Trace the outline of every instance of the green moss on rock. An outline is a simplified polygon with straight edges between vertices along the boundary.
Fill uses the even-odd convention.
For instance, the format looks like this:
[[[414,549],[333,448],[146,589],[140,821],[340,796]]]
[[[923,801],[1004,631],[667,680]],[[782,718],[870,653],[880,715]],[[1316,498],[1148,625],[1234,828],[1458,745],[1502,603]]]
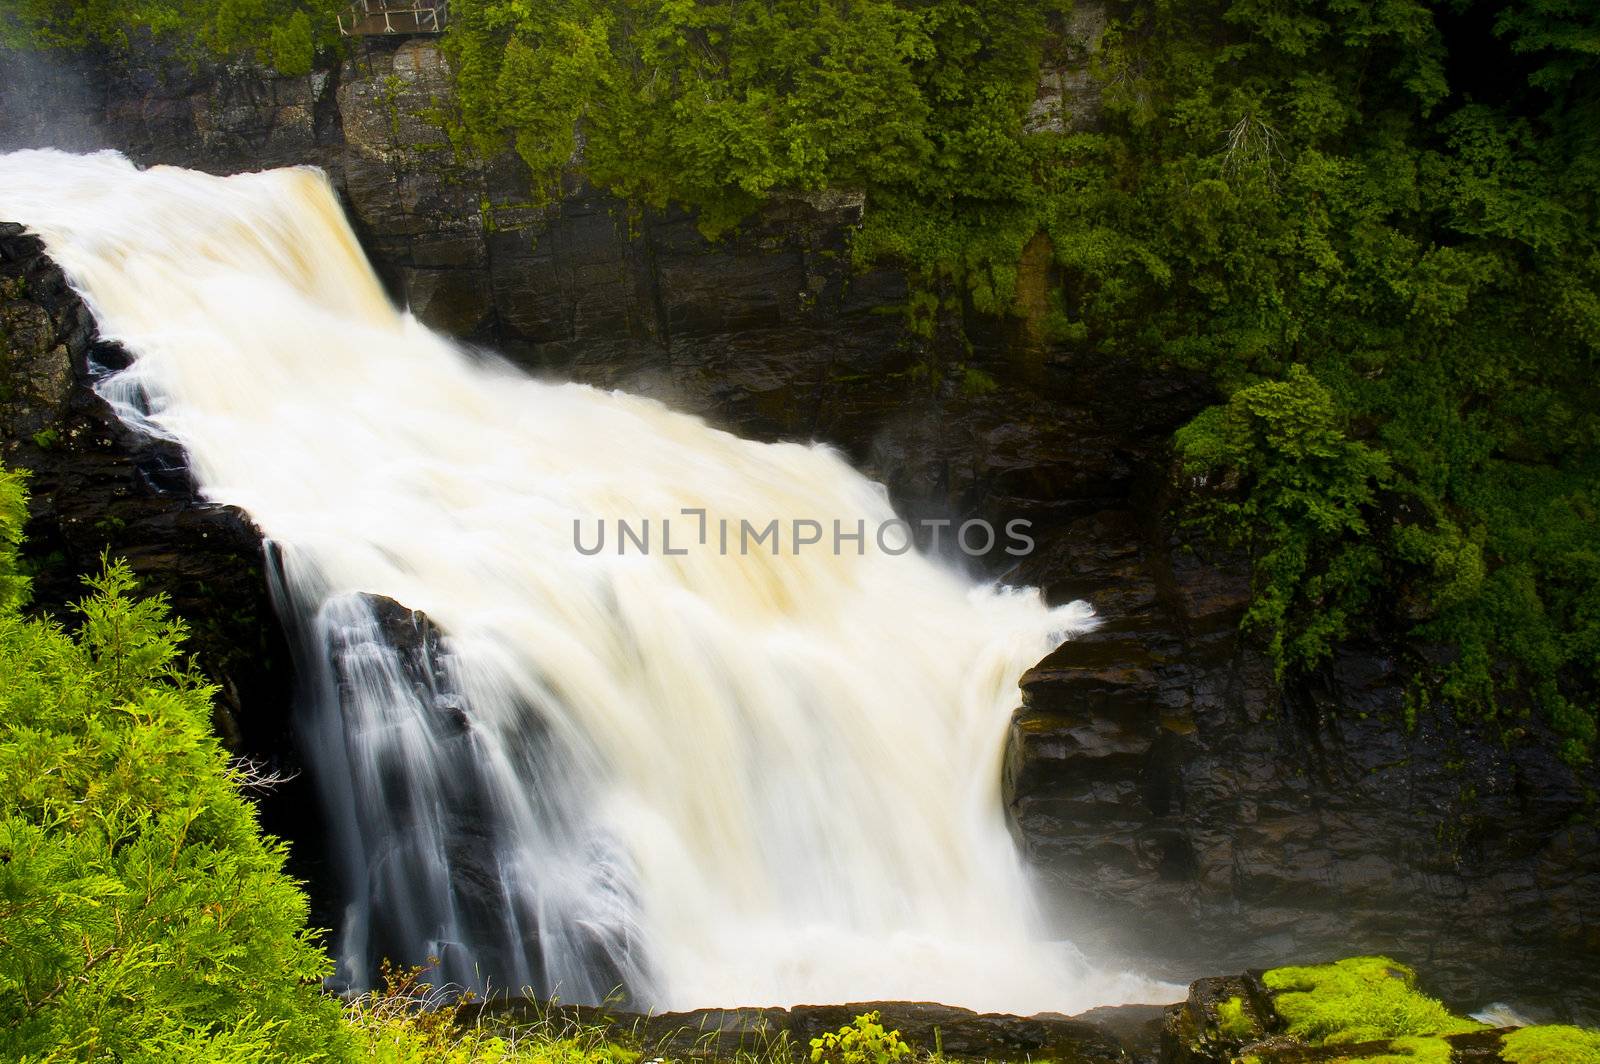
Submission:
[[[1573,1026],[1551,1025],[1523,1028],[1506,1035],[1502,1043],[1501,1057],[1510,1064],[1600,1064],[1600,1031],[1587,1030]]]
[[[1226,1037],[1239,1040],[1245,1040],[1255,1033],[1254,1025],[1246,1015],[1242,998],[1236,995],[1218,1005],[1217,1010],[1218,1026],[1220,1033]]]
[[[1361,956],[1321,965],[1279,968],[1255,975],[1201,979],[1192,985],[1187,1003],[1168,1012],[1163,1035],[1165,1059],[1197,1064],[1450,1064],[1454,1061],[1497,1061],[1501,1064],[1600,1064],[1600,1032],[1571,1026],[1549,1026],[1512,1029],[1488,1025],[1453,1014],[1438,1001],[1418,991],[1413,970],[1383,956]]]
[[[1395,1039],[1390,1047],[1401,1052],[1351,1058],[1347,1064],[1449,1064],[1452,1059],[1452,1050],[1449,1043],[1439,1037],[1406,1037]]]
[[[1314,1044],[1331,1044],[1461,1033],[1483,1029],[1485,1025],[1453,1015],[1441,1003],[1415,989],[1415,974],[1410,968],[1384,957],[1355,957],[1324,965],[1280,968],[1266,972],[1262,979],[1275,994],[1274,1007],[1285,1022],[1289,1033]]]

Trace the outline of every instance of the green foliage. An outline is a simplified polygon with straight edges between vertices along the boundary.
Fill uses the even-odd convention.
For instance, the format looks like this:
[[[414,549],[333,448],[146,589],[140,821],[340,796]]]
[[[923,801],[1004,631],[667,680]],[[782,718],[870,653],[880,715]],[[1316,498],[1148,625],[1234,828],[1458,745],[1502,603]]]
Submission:
[[[1386,456],[1347,437],[1343,415],[1332,394],[1302,366],[1294,365],[1284,381],[1265,381],[1236,391],[1225,406],[1210,408],[1177,433],[1176,444],[1184,472],[1201,488],[1221,479],[1229,490],[1208,496],[1197,520],[1231,542],[1248,546],[1254,555],[1257,585],[1245,622],[1265,630],[1280,674],[1289,666],[1314,664],[1347,629],[1381,575],[1380,551],[1370,540],[1365,513],[1393,476]]]
[[[253,806],[241,797],[210,724],[211,692],[178,658],[184,627],[168,617],[163,601],[133,599],[134,578],[122,562],[108,565],[79,606],[82,624],[77,634],[17,612],[25,587],[16,575],[15,549],[22,512],[16,476],[0,475],[0,676],[0,871],[0,1055],[12,1060],[239,1061],[314,1061],[342,1054],[337,1006],[316,988],[330,964],[306,926],[306,897],[283,872],[284,847],[260,834]]]
[[[1600,12],[1588,5],[1565,0],[1525,0],[1521,3],[1506,4],[1496,15],[1495,35],[1506,40],[1515,54],[1534,56],[1539,65],[1529,76],[1530,83],[1560,97],[1568,92],[1583,89],[1579,84],[1585,74],[1592,74],[1600,36]]]
[[[1264,983],[1275,992],[1274,1007],[1287,1026],[1287,1032],[1314,1045],[1349,1043],[1394,1038],[1452,1034],[1483,1029],[1484,1025],[1454,1016],[1440,1003],[1416,990],[1413,970],[1383,957],[1355,957],[1324,965],[1273,969],[1263,975]]]
[[[281,74],[292,76],[304,75],[311,71],[315,58],[316,38],[310,17],[305,10],[295,10],[285,18],[271,24],[268,33],[268,46],[267,53],[274,68]]]
[[[1309,5],[1280,0],[1173,4],[1145,0],[1111,23],[1101,56],[1107,112],[1102,132],[1061,138],[1053,149],[1063,164],[1044,219],[1066,278],[1061,313],[1094,348],[1211,372],[1229,403],[1205,413],[1177,439],[1186,467],[1208,469],[1196,495],[1215,533],[1254,552],[1258,598],[1245,621],[1267,633],[1281,668],[1310,665],[1357,622],[1410,633],[1452,652],[1438,673],[1418,667],[1419,692],[1512,724],[1531,702],[1544,710],[1575,761],[1587,756],[1600,697],[1600,395],[1594,370],[1600,339],[1600,60],[1592,46],[1597,16],[1560,3],[1460,4]],[[1286,404],[1316,381],[1321,424],[1344,438],[1337,457],[1316,455],[1303,475],[1288,470],[1303,459],[1270,434],[1260,404]],[[1334,488],[1325,508],[1296,493]]]
[[[1572,1026],[1551,1025],[1520,1028],[1502,1039],[1501,1057],[1510,1064],[1600,1064],[1600,1031],[1588,1030]]]
[[[1027,183],[1025,160],[1015,138],[1029,100],[1044,26],[1042,5],[1016,0],[987,4],[950,0],[897,3],[892,0],[780,0],[754,5],[728,0],[457,0],[445,42],[457,74],[463,137],[485,154],[512,146],[534,170],[542,195],[549,196],[582,137],[584,170],[597,183],[641,204],[679,203],[698,209],[702,227],[713,234],[735,224],[772,195],[835,187],[868,189],[883,203],[921,204],[932,198],[1002,195]]]
[[[810,1060],[815,1064],[891,1064],[911,1054],[911,1047],[904,1042],[897,1030],[884,1030],[879,1012],[874,1011],[856,1017],[852,1024],[842,1027],[836,1032],[827,1032],[810,1041]]]
[[[0,46],[81,48],[96,45],[123,51],[145,40],[159,41],[191,61],[206,57],[251,56],[288,76],[310,72],[318,45],[332,45],[337,39],[335,14],[346,6],[338,0],[95,0],[87,4],[70,0],[11,0],[0,8]]]
[[[25,480],[22,474],[0,467],[0,617],[13,615],[28,601],[30,594],[30,579],[19,569],[18,553],[23,537],[23,528],[27,517]]]
[[[542,1021],[513,1027],[490,1028],[479,1015],[473,1022],[461,1022],[460,1006],[472,1003],[472,994],[452,996],[424,981],[422,968],[401,969],[384,964],[384,990],[357,997],[345,1008],[345,1018],[356,1039],[351,1060],[390,1064],[634,1064],[641,1054],[610,1041],[604,1027]]]
[[[962,394],[969,397],[975,397],[991,394],[997,390],[999,386],[997,381],[989,374],[981,370],[971,367],[965,367],[962,372],[960,385]]]

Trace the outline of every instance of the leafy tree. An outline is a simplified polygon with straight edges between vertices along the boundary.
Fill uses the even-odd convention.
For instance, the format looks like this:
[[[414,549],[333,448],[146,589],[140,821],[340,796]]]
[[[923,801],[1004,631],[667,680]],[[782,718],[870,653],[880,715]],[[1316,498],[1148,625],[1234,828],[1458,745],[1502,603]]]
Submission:
[[[283,844],[264,836],[210,727],[211,689],[178,657],[184,630],[159,599],[133,599],[134,579],[124,563],[113,563],[89,583],[76,634],[19,612],[26,585],[17,574],[15,549],[24,515],[20,480],[0,471],[0,676],[0,898],[0,1056],[13,1060],[312,1061],[342,1056],[346,1043],[337,1006],[317,985],[331,965],[306,925],[307,899],[285,874]]]
[[[1381,550],[1371,541],[1367,513],[1393,475],[1386,455],[1346,436],[1333,395],[1298,364],[1284,381],[1266,381],[1237,391],[1225,406],[1211,407],[1178,433],[1176,443],[1185,471],[1202,490],[1214,478],[1238,478],[1200,510],[1199,521],[1230,542],[1248,546],[1254,553],[1258,586],[1245,623],[1264,629],[1281,676],[1287,667],[1313,665],[1326,653],[1329,642],[1347,634],[1355,615],[1382,574]]]

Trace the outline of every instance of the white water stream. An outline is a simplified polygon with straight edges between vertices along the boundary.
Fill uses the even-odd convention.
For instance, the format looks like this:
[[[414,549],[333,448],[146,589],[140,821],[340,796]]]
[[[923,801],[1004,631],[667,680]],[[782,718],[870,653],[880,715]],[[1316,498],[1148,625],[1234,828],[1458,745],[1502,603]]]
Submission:
[[[637,1002],[663,1008],[906,998],[1025,1013],[1169,996],[1158,985],[1082,963],[1065,944],[1042,942],[1023,868],[1002,817],[999,760],[1020,673],[1091,618],[1082,604],[1047,610],[1035,592],[979,587],[919,554],[833,546],[718,551],[717,519],[878,525],[894,517],[883,492],[825,447],[748,442],[640,397],[535,381],[467,353],[390,305],[318,170],[290,169],[222,178],[162,166],[141,172],[120,156],[22,152],[0,157],[0,216],[38,232],[111,339],[136,359],[98,387],[126,419],[183,444],[205,497],[246,509],[281,556],[281,608],[310,650],[320,687],[304,726],[339,834],[351,899],[337,947],[345,977],[359,984],[380,954],[439,958],[446,977],[591,1001],[624,983]],[[444,635],[436,655],[408,649],[371,595],[424,612]],[[616,550],[614,521],[673,520],[674,555]],[[597,521],[611,523],[606,549],[591,557],[574,548],[574,520],[592,546]],[[700,546],[683,508],[707,510],[713,533]]]

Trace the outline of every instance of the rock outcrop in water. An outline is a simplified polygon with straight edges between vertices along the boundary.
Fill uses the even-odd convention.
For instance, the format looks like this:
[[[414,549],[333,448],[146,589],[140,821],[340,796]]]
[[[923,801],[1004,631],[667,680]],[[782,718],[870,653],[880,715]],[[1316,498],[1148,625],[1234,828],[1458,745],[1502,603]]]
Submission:
[[[871,1002],[785,1008],[734,1008],[642,1015],[613,1009],[551,1006],[544,1003],[506,1001],[468,1007],[467,1017],[482,1017],[488,1024],[509,1027],[532,1021],[553,1025],[603,1026],[643,1048],[643,1059],[735,1060],[753,1055],[767,1058],[773,1045],[789,1045],[797,1059],[809,1059],[810,1040],[849,1025],[856,1016],[876,1011],[885,1029],[895,1030],[908,1045],[958,1061],[1050,1061],[1060,1064],[1143,1064],[1145,1050],[1155,1051],[1162,1012],[1160,1006],[1127,1006],[1117,1009],[1121,1024],[1107,1024],[1097,1015],[1070,1018],[1053,1014],[1025,1017],[982,1013],[929,1003]],[[1112,1027],[1149,1028],[1124,1042]]]
[[[682,213],[629,215],[617,201],[580,185],[548,211],[528,206],[520,164],[504,158],[482,168],[459,163],[421,118],[442,76],[431,43],[381,44],[342,66],[287,80],[236,69],[182,73],[94,68],[8,83],[0,95],[0,145],[56,134],[38,115],[79,115],[70,147],[116,144],[140,158],[226,171],[308,160],[339,179],[377,268],[424,319],[496,344],[528,367],[653,393],[748,435],[834,441],[915,514],[1033,519],[1040,549],[1011,575],[1046,587],[1055,600],[1087,595],[1108,622],[1097,635],[1068,646],[1028,674],[1007,760],[1007,792],[1022,844],[1054,882],[1062,920],[1102,929],[1104,950],[1165,962],[1180,976],[1218,965],[1267,964],[1309,954],[1377,948],[1429,966],[1442,992],[1560,1000],[1569,987],[1595,989],[1600,951],[1600,847],[1586,795],[1600,787],[1593,770],[1571,771],[1532,722],[1511,743],[1435,709],[1405,728],[1396,647],[1348,646],[1319,674],[1284,690],[1235,627],[1249,589],[1242,561],[1191,552],[1170,516],[1166,439],[1212,396],[1204,379],[1039,342],[1025,320],[960,322],[972,348],[912,337],[898,324],[904,286],[892,269],[855,275],[843,250],[861,205],[847,198],[778,203],[722,244],[707,244]],[[58,605],[105,545],[129,557],[198,626],[202,661],[236,696],[243,748],[288,754],[283,644],[269,618],[253,533],[237,516],[195,504],[177,458],[130,437],[85,388],[94,341],[86,316],[28,240],[9,234],[0,243],[6,276],[37,278],[4,294],[11,392],[4,402],[6,461],[35,469],[33,549],[46,557],[39,599]],[[274,828],[306,839],[293,798]]]

